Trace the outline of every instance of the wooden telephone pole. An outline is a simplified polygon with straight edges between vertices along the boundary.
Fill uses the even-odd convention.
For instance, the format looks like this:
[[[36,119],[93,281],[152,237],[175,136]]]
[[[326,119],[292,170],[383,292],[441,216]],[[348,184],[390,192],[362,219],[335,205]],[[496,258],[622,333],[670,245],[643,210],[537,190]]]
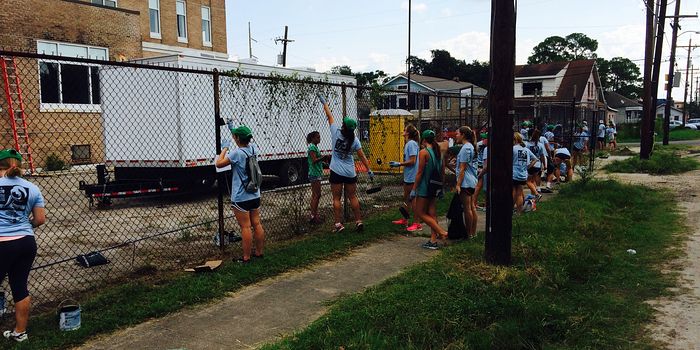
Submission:
[[[652,88],[653,84],[652,80],[654,51],[654,21],[655,17],[654,10],[654,0],[647,0],[646,19],[646,32],[645,51],[644,70],[643,99],[643,117],[642,122],[640,159],[649,159],[651,155],[653,145],[651,141],[653,140],[653,129],[648,128],[653,122],[655,111]]]
[[[287,48],[287,44],[295,41],[293,40],[288,39],[288,26],[285,26],[284,38],[279,38],[275,39],[275,42],[282,42],[283,44],[283,48],[282,59],[281,63],[283,67],[286,67]]]
[[[512,146],[514,109],[513,111],[516,23],[515,0],[492,0],[491,4],[490,85],[488,104],[491,122],[488,164],[489,173],[488,190],[488,201],[485,244],[485,260],[491,264],[506,265],[511,263],[512,215],[513,204],[512,197]]]

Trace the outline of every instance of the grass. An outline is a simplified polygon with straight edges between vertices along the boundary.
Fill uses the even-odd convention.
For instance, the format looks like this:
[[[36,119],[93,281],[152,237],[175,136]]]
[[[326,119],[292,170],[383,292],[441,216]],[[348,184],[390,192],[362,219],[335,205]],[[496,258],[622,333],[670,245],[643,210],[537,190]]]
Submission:
[[[677,174],[697,169],[700,167],[700,163],[693,158],[681,157],[679,150],[684,149],[683,145],[671,145],[660,147],[655,150],[649,160],[642,160],[638,157],[631,157],[624,160],[617,160],[603,167],[603,169],[610,172],[625,173],[645,173],[654,175]]]
[[[177,274],[165,280],[150,282],[145,280],[129,281],[119,286],[106,289],[85,300],[81,300],[82,310],[82,327],[78,330],[70,332],[59,332],[58,323],[54,313],[40,315],[30,320],[30,341],[19,344],[15,349],[27,349],[68,348],[82,344],[92,336],[107,333],[177,311],[188,306],[204,303],[224,296],[229,292],[237,290],[245,286],[286,271],[306,266],[321,260],[340,256],[359,246],[388,237],[397,233],[396,225],[391,224],[390,219],[396,219],[398,213],[393,210],[365,219],[365,231],[360,234],[354,233],[350,227],[350,234],[337,235],[325,233],[309,236],[298,240],[277,243],[266,247],[265,258],[244,267],[228,261],[214,273],[196,274]],[[440,212],[445,212],[448,202],[446,198],[439,205]],[[0,348],[10,344],[0,340]]]
[[[645,327],[653,318],[653,309],[645,301],[667,294],[667,289],[674,285],[675,277],[661,272],[663,264],[680,255],[681,230],[680,217],[670,195],[639,186],[623,185],[613,181],[593,181],[585,185],[574,183],[562,189],[560,195],[539,204],[538,211],[515,219],[513,238],[513,265],[508,267],[489,266],[483,262],[483,239],[450,246],[433,260],[413,267],[402,274],[360,294],[344,297],[332,305],[329,312],[306,329],[277,343],[267,345],[264,349],[470,349],[546,349],[653,348],[658,345],[650,339]],[[638,252],[635,256],[625,252],[631,248]]]
[[[696,140],[700,139],[700,130],[693,130],[681,127],[674,129],[669,132],[669,141],[675,141]],[[640,142],[640,138],[637,136],[629,136],[627,137],[618,137],[618,143],[636,143]],[[663,139],[663,132],[657,132],[656,141],[659,142]]]

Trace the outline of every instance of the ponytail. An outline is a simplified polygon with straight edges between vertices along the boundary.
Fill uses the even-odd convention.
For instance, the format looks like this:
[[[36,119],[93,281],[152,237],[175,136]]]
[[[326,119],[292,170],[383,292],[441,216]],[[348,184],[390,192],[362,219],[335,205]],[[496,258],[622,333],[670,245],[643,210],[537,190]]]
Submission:
[[[7,158],[0,160],[0,170],[5,170],[5,177],[20,177],[23,172],[21,168],[21,162],[16,159],[12,158]]]
[[[355,140],[355,135],[354,131],[349,128],[344,124],[343,124],[341,129],[341,133],[345,140],[346,152],[346,153],[350,154],[352,150],[352,146]]]
[[[435,136],[431,136],[423,138],[425,141],[430,144],[433,150],[433,152],[437,161],[440,161],[441,155],[440,149],[438,144],[435,138]]]
[[[469,143],[476,149],[475,134],[475,132],[468,126],[463,126],[459,128],[459,130],[460,134],[464,135],[464,136]]]

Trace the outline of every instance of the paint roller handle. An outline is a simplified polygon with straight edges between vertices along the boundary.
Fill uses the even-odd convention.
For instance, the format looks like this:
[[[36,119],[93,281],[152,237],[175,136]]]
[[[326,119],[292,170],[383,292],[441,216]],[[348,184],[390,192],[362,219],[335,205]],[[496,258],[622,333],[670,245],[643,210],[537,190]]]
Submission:
[[[400,162],[396,161],[390,161],[389,163],[390,167],[399,167],[401,166]]]
[[[325,98],[319,93],[318,92],[317,96],[319,100],[323,105],[327,104],[327,102]]]

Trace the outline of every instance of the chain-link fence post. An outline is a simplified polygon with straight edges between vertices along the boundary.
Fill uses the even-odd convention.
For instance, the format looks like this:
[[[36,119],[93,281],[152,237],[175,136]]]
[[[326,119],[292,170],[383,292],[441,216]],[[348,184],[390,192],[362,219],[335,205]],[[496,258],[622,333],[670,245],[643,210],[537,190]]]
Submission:
[[[221,141],[220,126],[225,125],[224,121],[220,115],[220,96],[219,79],[220,75],[217,69],[214,69],[213,74],[214,111],[215,123],[215,134],[216,150],[217,158],[221,151]],[[224,200],[223,202],[226,178],[224,172],[217,172],[217,195],[218,225],[219,247],[223,251],[225,247],[224,234]]]

